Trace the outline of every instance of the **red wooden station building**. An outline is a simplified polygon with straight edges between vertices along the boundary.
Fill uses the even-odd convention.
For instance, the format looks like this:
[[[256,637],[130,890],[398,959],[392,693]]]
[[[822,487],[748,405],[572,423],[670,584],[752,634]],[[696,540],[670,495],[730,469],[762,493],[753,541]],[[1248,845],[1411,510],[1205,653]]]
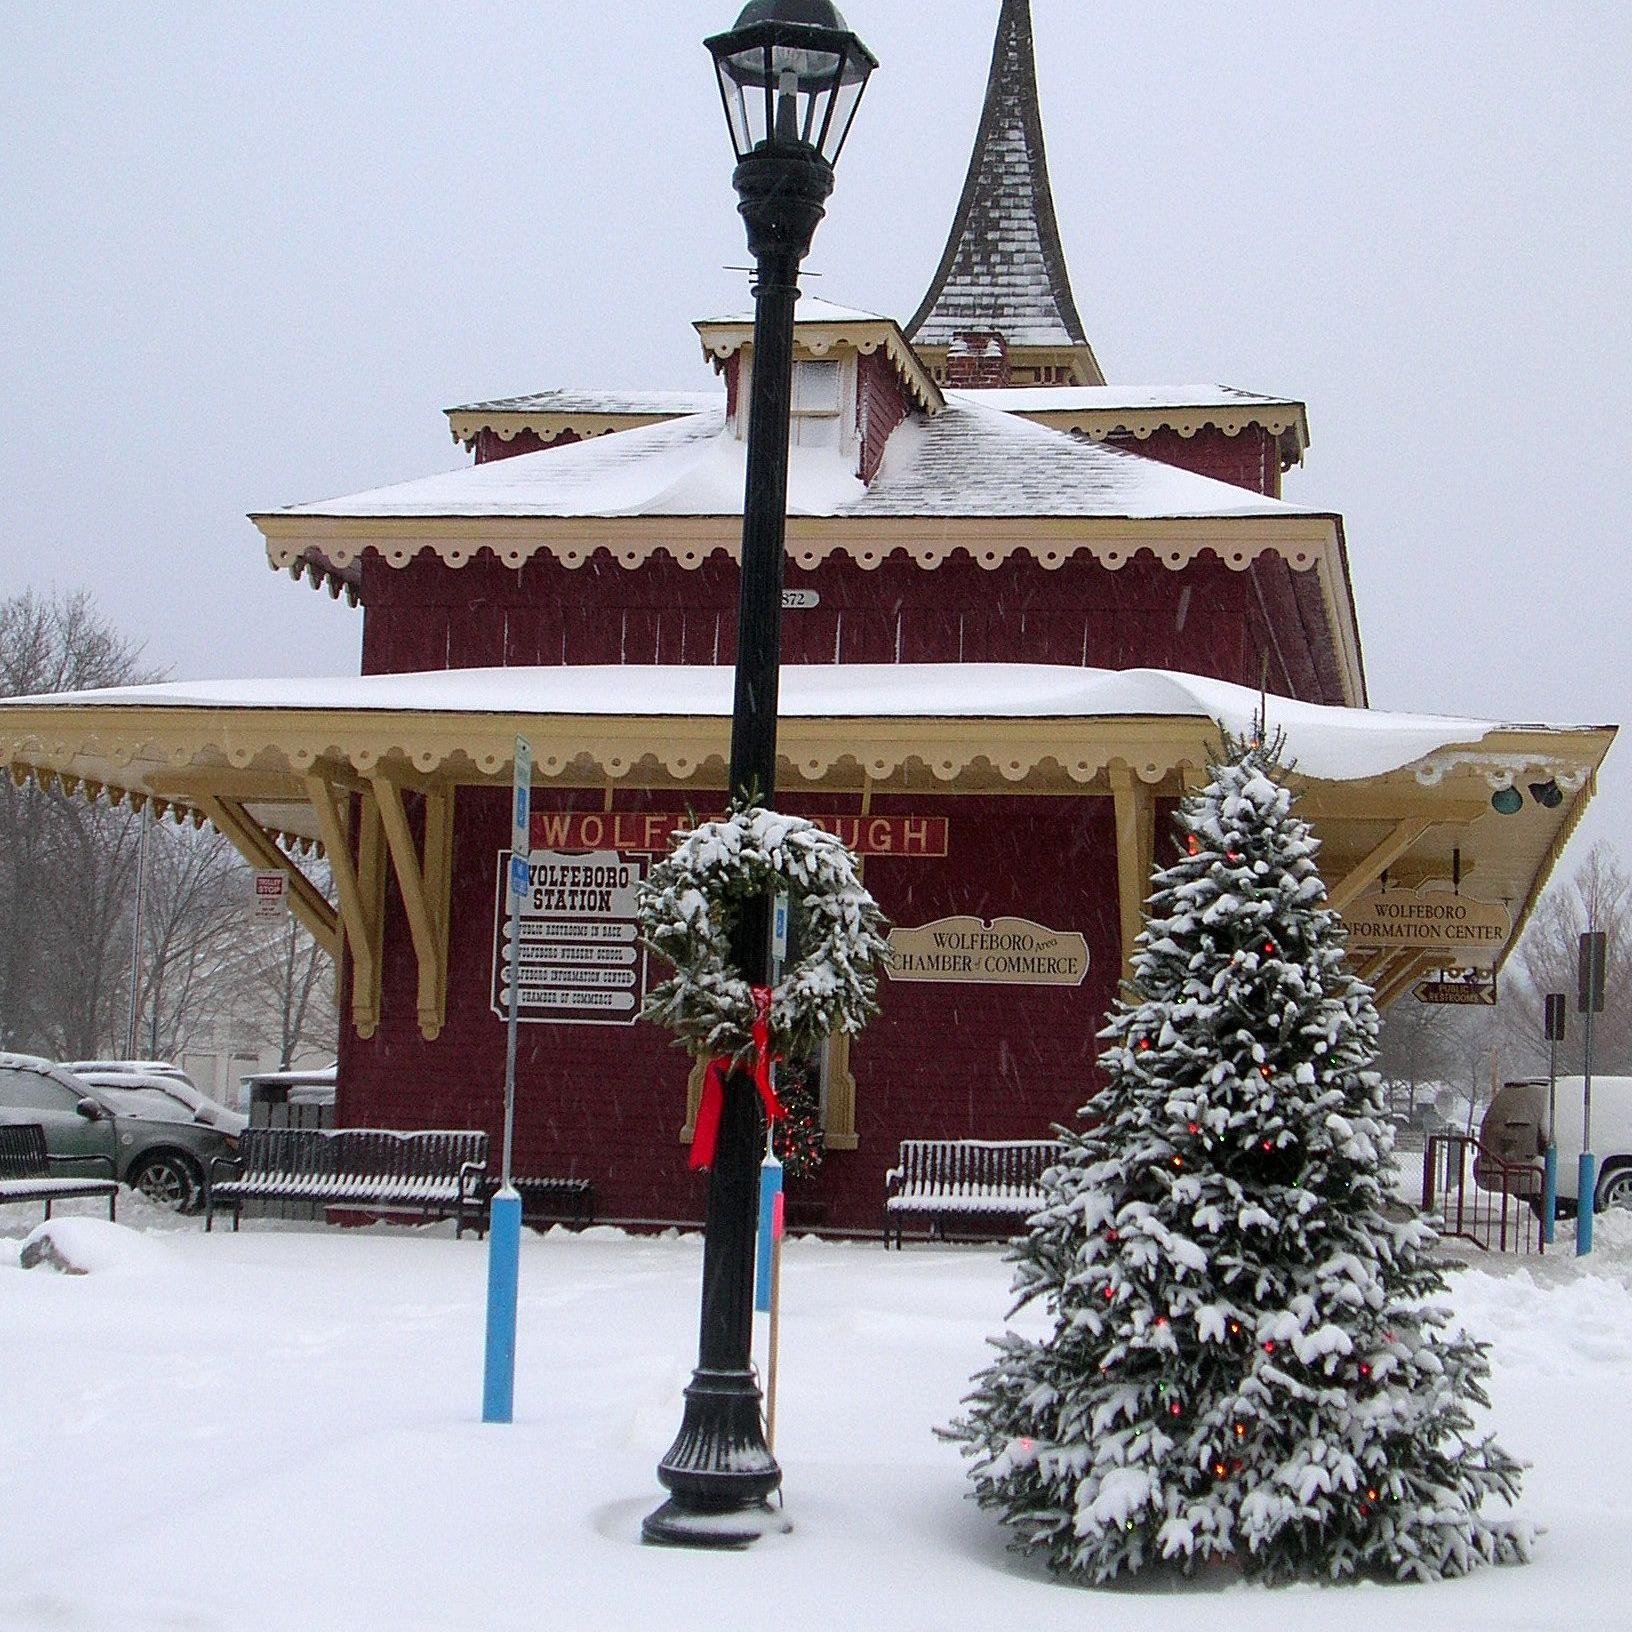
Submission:
[[[1090,1094],[1096,1033],[1115,992],[1172,801],[1203,775],[1219,721],[1241,729],[1261,702],[1287,735],[1334,897],[1351,920],[1355,961],[1389,1003],[1457,974],[1490,985],[1590,795],[1613,734],[1370,711],[1341,516],[1281,498],[1283,475],[1309,448],[1303,403],[1223,386],[1107,385],[1075,305],[1049,191],[1028,0],[1004,0],[980,130],[941,265],[910,321],[808,299],[799,308],[784,647],[781,807],[831,822],[864,858],[866,881],[896,929],[881,1018],[854,1046],[836,1039],[816,1062],[827,1158],[791,1198],[807,1219],[845,1230],[878,1228],[886,1172],[903,1137],[1035,1138]],[[655,975],[633,937],[633,887],[684,820],[724,808],[752,327],[745,315],[695,325],[718,391],[621,393],[566,388],[452,409],[451,430],[474,460],[454,473],[255,517],[273,564],[361,605],[364,673],[346,679],[171,684],[0,706],[0,763],[26,775],[216,823],[257,866],[289,870],[295,910],[337,959],[344,998],[338,1118],[351,1126],[500,1128],[503,1084],[502,903],[512,742],[521,733],[535,748],[534,897],[524,918],[516,1171],[591,1180],[601,1218],[686,1223],[702,1217],[705,1186],[686,1166],[697,1073],[637,1010]],[[321,846],[333,867],[333,903],[309,883],[305,857]]]

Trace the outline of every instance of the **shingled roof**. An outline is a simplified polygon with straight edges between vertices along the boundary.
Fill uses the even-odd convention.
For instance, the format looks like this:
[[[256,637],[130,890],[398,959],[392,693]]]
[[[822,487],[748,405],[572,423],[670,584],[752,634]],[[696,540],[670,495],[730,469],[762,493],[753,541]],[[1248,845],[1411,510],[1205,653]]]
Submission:
[[[943,258],[926,297],[906,330],[910,339],[926,346],[948,346],[961,333],[990,330],[1001,333],[1010,347],[1084,348],[1091,384],[1103,383],[1073,298],[1051,192],[1040,110],[1029,0],[1004,0],[981,122],[963,192]]]

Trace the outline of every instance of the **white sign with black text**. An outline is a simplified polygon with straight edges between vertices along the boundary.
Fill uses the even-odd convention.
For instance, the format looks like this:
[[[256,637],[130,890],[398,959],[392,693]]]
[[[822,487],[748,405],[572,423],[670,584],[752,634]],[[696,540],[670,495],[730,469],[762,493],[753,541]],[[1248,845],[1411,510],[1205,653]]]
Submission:
[[[636,1021],[646,989],[646,954],[637,941],[636,895],[645,864],[613,852],[574,854],[535,850],[527,857],[528,889],[521,895],[519,919],[519,1020],[528,1023],[631,1025]],[[510,851],[499,857],[492,1007],[501,1016],[508,1013],[510,950],[506,889]]]
[[[289,896],[289,875],[283,870],[258,870],[253,874],[252,900],[254,921],[260,923],[275,923],[283,920],[288,910]]]

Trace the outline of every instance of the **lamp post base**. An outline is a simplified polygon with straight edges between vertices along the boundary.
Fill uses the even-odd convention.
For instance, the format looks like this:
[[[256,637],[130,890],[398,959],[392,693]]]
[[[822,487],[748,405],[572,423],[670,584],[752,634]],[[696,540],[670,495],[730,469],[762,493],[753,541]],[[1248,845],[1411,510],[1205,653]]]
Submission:
[[[744,1550],[767,1534],[787,1533],[793,1527],[784,1513],[764,1502],[753,1503],[747,1507],[712,1513],[683,1506],[672,1498],[648,1516],[642,1523],[642,1540],[649,1545],[680,1546],[696,1549]]]
[[[648,1543],[719,1548],[741,1548],[771,1530],[788,1528],[783,1518],[766,1503],[781,1483],[781,1472],[764,1439],[761,1415],[761,1396],[752,1371],[698,1369],[685,1392],[686,1405],[680,1433],[658,1469],[659,1481],[670,1491],[670,1498],[644,1521],[641,1534]]]

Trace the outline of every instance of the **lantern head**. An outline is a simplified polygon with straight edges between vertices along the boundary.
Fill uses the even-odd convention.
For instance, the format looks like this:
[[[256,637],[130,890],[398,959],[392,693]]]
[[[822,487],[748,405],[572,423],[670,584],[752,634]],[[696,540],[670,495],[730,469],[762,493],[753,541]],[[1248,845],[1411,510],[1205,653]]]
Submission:
[[[830,169],[837,162],[877,59],[848,27],[832,0],[749,0],[732,30],[705,42],[714,58],[737,161],[768,147],[814,152]]]

